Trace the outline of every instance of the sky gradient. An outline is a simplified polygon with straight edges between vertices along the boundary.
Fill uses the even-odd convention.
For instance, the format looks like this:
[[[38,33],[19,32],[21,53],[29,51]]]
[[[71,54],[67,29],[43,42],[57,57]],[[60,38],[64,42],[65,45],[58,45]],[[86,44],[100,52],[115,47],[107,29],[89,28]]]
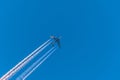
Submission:
[[[15,65],[40,45],[48,39],[50,35],[62,35],[61,44],[62,48],[56,51],[54,55],[53,55],[33,73],[27,80],[120,80],[120,23],[120,10],[119,12],[120,4],[119,6],[120,0],[42,0],[1,0],[0,3],[0,52],[1,50],[0,57],[0,77],[4,74]]]

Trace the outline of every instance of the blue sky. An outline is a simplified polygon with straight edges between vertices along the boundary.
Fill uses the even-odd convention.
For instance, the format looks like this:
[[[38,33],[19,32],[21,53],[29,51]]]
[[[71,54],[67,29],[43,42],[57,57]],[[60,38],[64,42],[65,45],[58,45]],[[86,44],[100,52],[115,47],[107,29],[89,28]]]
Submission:
[[[1,76],[31,52],[41,44],[48,39],[50,35],[62,35],[62,39],[61,42],[62,48],[56,51],[54,55],[53,55],[42,65],[26,80],[120,80],[119,73],[120,75],[120,10],[119,12],[120,4],[119,6],[120,0],[43,0],[45,1],[39,0],[0,0],[0,38],[1,36],[0,43],[0,52],[1,50],[0,57],[0,76]]]

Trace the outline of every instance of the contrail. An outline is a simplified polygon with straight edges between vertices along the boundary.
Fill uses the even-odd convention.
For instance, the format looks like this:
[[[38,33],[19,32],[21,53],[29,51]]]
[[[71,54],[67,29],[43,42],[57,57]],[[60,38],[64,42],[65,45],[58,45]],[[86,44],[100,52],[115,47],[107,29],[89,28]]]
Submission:
[[[36,65],[40,63],[41,60],[45,58],[48,54],[54,50],[56,49],[54,47],[52,48],[48,51],[41,57],[30,66],[25,72],[20,75],[17,79],[18,80],[18,78],[22,78],[21,79],[26,75],[28,74],[26,73],[29,73],[31,69],[33,69]]]
[[[12,76],[25,65],[31,60],[39,53],[49,45],[50,45],[52,41],[51,40],[50,38],[48,41],[47,41],[39,47],[29,55],[20,62],[14,67],[4,75],[1,79],[2,80],[8,80],[8,78],[10,78]]]
[[[24,80],[33,72],[47,59],[50,57],[57,48],[53,48],[51,49],[47,52],[39,59],[34,63],[33,64],[33,65],[26,70],[19,78],[22,78],[20,79]],[[17,80],[19,80],[18,78]]]

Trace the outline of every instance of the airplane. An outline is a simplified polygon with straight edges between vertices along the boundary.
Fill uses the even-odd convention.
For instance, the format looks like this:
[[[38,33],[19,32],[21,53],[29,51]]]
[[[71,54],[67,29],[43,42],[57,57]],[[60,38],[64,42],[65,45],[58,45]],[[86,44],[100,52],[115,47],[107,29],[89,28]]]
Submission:
[[[52,43],[53,48],[54,47],[56,42],[59,48],[61,48],[60,42],[60,38],[62,37],[59,37],[51,36],[49,37],[55,41],[53,42]]]

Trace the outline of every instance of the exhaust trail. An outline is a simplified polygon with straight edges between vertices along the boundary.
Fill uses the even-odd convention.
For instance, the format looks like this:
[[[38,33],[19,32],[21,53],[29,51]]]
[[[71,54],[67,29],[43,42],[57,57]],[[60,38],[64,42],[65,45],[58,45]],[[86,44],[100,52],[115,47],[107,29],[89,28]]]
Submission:
[[[57,48],[52,48],[47,52],[40,58],[34,63],[32,63],[34,64],[30,67],[18,78],[21,78],[16,80],[21,80],[19,79],[24,80],[33,72],[45,61],[50,57]]]
[[[31,60],[39,53],[49,45],[50,45],[52,41],[51,40],[50,38],[49,40],[48,40],[34,51],[20,62],[14,67],[4,75],[1,79],[2,80],[8,80],[8,78],[10,78],[12,76],[26,64]]]
[[[40,61],[46,57],[49,53],[55,49],[54,47],[52,48],[48,51],[41,57],[30,66],[25,72],[21,74],[18,78],[21,78],[22,80],[23,76],[25,76],[29,71],[30,73],[30,70],[34,68],[39,62],[40,64]]]

